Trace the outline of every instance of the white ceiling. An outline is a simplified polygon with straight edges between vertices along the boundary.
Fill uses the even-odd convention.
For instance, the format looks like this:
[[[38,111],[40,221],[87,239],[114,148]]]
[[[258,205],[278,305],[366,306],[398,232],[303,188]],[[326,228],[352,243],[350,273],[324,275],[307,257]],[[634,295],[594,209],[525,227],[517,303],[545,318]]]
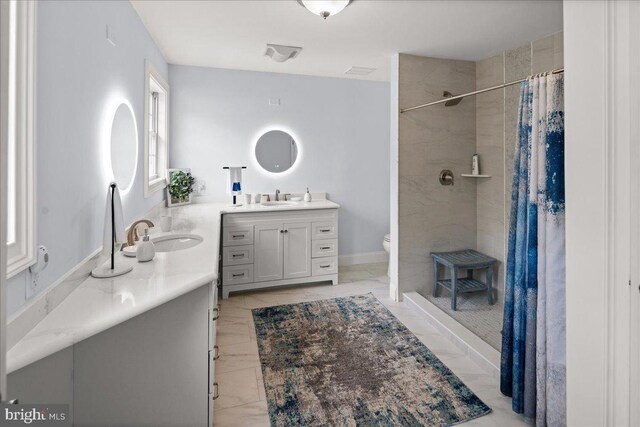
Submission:
[[[479,1],[355,0],[342,12],[325,20],[307,11],[294,0],[274,1],[166,1],[130,0],[169,63],[223,68],[388,81],[391,55],[398,52],[452,59],[479,60],[555,32],[562,30],[562,1],[517,0]],[[284,63],[276,63],[263,55],[268,43],[300,46],[304,48],[298,57]],[[351,66],[371,67],[378,69],[368,76],[352,76],[343,74]]]

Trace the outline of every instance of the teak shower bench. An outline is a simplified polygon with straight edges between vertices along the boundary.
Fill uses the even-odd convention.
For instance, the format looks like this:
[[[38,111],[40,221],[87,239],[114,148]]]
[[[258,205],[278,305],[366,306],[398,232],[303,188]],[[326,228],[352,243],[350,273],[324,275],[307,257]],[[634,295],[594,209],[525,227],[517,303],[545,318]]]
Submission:
[[[442,252],[430,253],[433,259],[434,277],[433,296],[437,298],[438,287],[441,286],[449,290],[451,297],[451,310],[456,311],[457,294],[486,290],[487,294],[488,304],[493,306],[493,291],[492,287],[493,277],[493,268],[497,261],[496,259],[471,249],[450,252]],[[486,284],[473,278],[473,270],[486,269]],[[439,263],[450,270],[450,279],[438,279]],[[467,276],[463,278],[459,278],[457,273],[458,269],[467,269]]]

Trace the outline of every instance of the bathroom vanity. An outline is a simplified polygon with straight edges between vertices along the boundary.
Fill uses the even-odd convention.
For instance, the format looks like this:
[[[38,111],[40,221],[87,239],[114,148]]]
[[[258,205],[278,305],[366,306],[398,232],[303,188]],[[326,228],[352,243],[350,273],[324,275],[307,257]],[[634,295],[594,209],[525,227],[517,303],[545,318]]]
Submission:
[[[312,202],[275,202],[230,207],[228,203],[205,203],[160,210],[150,220],[170,213],[174,223],[172,232],[160,232],[157,227],[152,228],[151,240],[157,242],[177,241],[184,244],[159,245],[154,261],[142,263],[118,254],[118,264],[134,268],[130,274],[109,279],[83,278],[75,286],[65,297],[58,296],[71,282],[50,290],[48,297],[36,300],[35,304],[8,325],[8,382],[10,395],[25,402],[69,403],[72,425],[117,425],[140,426],[211,425],[215,401],[219,395],[215,372],[216,359],[223,353],[216,342],[216,327],[220,313],[218,301],[221,286],[225,299],[232,292],[276,286],[338,280],[338,204],[328,201],[323,193],[317,193]],[[39,304],[61,298],[55,308]]]
[[[220,263],[223,299],[233,292],[287,285],[327,281],[338,284],[338,205],[325,199],[313,202],[283,205],[281,210],[259,205],[255,207],[223,214]]]
[[[8,326],[8,392],[22,403],[68,404],[72,426],[145,426],[212,425],[215,401],[219,395],[215,366],[220,353],[216,337],[216,326],[221,315],[218,304],[218,257],[222,204],[201,204],[168,209],[163,208],[154,216],[146,216],[157,224],[159,215],[171,214],[174,224],[172,232],[164,233],[157,227],[152,228],[152,240],[189,235],[202,237],[198,244],[191,247],[169,249],[159,246],[154,261],[142,263],[118,253],[117,264],[134,268],[129,274],[109,279],[84,278],[55,308],[29,309]],[[21,337],[16,335],[25,323],[38,323]],[[65,282],[59,290],[54,288],[48,300],[60,298],[57,294],[70,284]]]

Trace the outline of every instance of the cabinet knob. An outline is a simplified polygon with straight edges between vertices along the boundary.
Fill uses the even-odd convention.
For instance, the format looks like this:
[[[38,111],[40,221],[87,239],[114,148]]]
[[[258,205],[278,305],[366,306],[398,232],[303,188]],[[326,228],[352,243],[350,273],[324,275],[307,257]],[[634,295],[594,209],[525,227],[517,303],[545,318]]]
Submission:
[[[219,303],[218,306],[215,308],[213,308],[213,312],[215,313],[213,317],[212,316],[212,321],[219,319],[220,315]]]

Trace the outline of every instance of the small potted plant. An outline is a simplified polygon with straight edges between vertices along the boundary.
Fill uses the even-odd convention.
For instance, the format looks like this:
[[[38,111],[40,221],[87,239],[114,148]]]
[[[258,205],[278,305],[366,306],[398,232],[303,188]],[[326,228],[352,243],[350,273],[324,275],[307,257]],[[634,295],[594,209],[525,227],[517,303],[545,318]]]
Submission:
[[[168,207],[185,205],[191,203],[191,194],[194,190],[193,187],[195,180],[191,174],[189,169],[170,169],[168,172],[167,199],[167,205]]]

